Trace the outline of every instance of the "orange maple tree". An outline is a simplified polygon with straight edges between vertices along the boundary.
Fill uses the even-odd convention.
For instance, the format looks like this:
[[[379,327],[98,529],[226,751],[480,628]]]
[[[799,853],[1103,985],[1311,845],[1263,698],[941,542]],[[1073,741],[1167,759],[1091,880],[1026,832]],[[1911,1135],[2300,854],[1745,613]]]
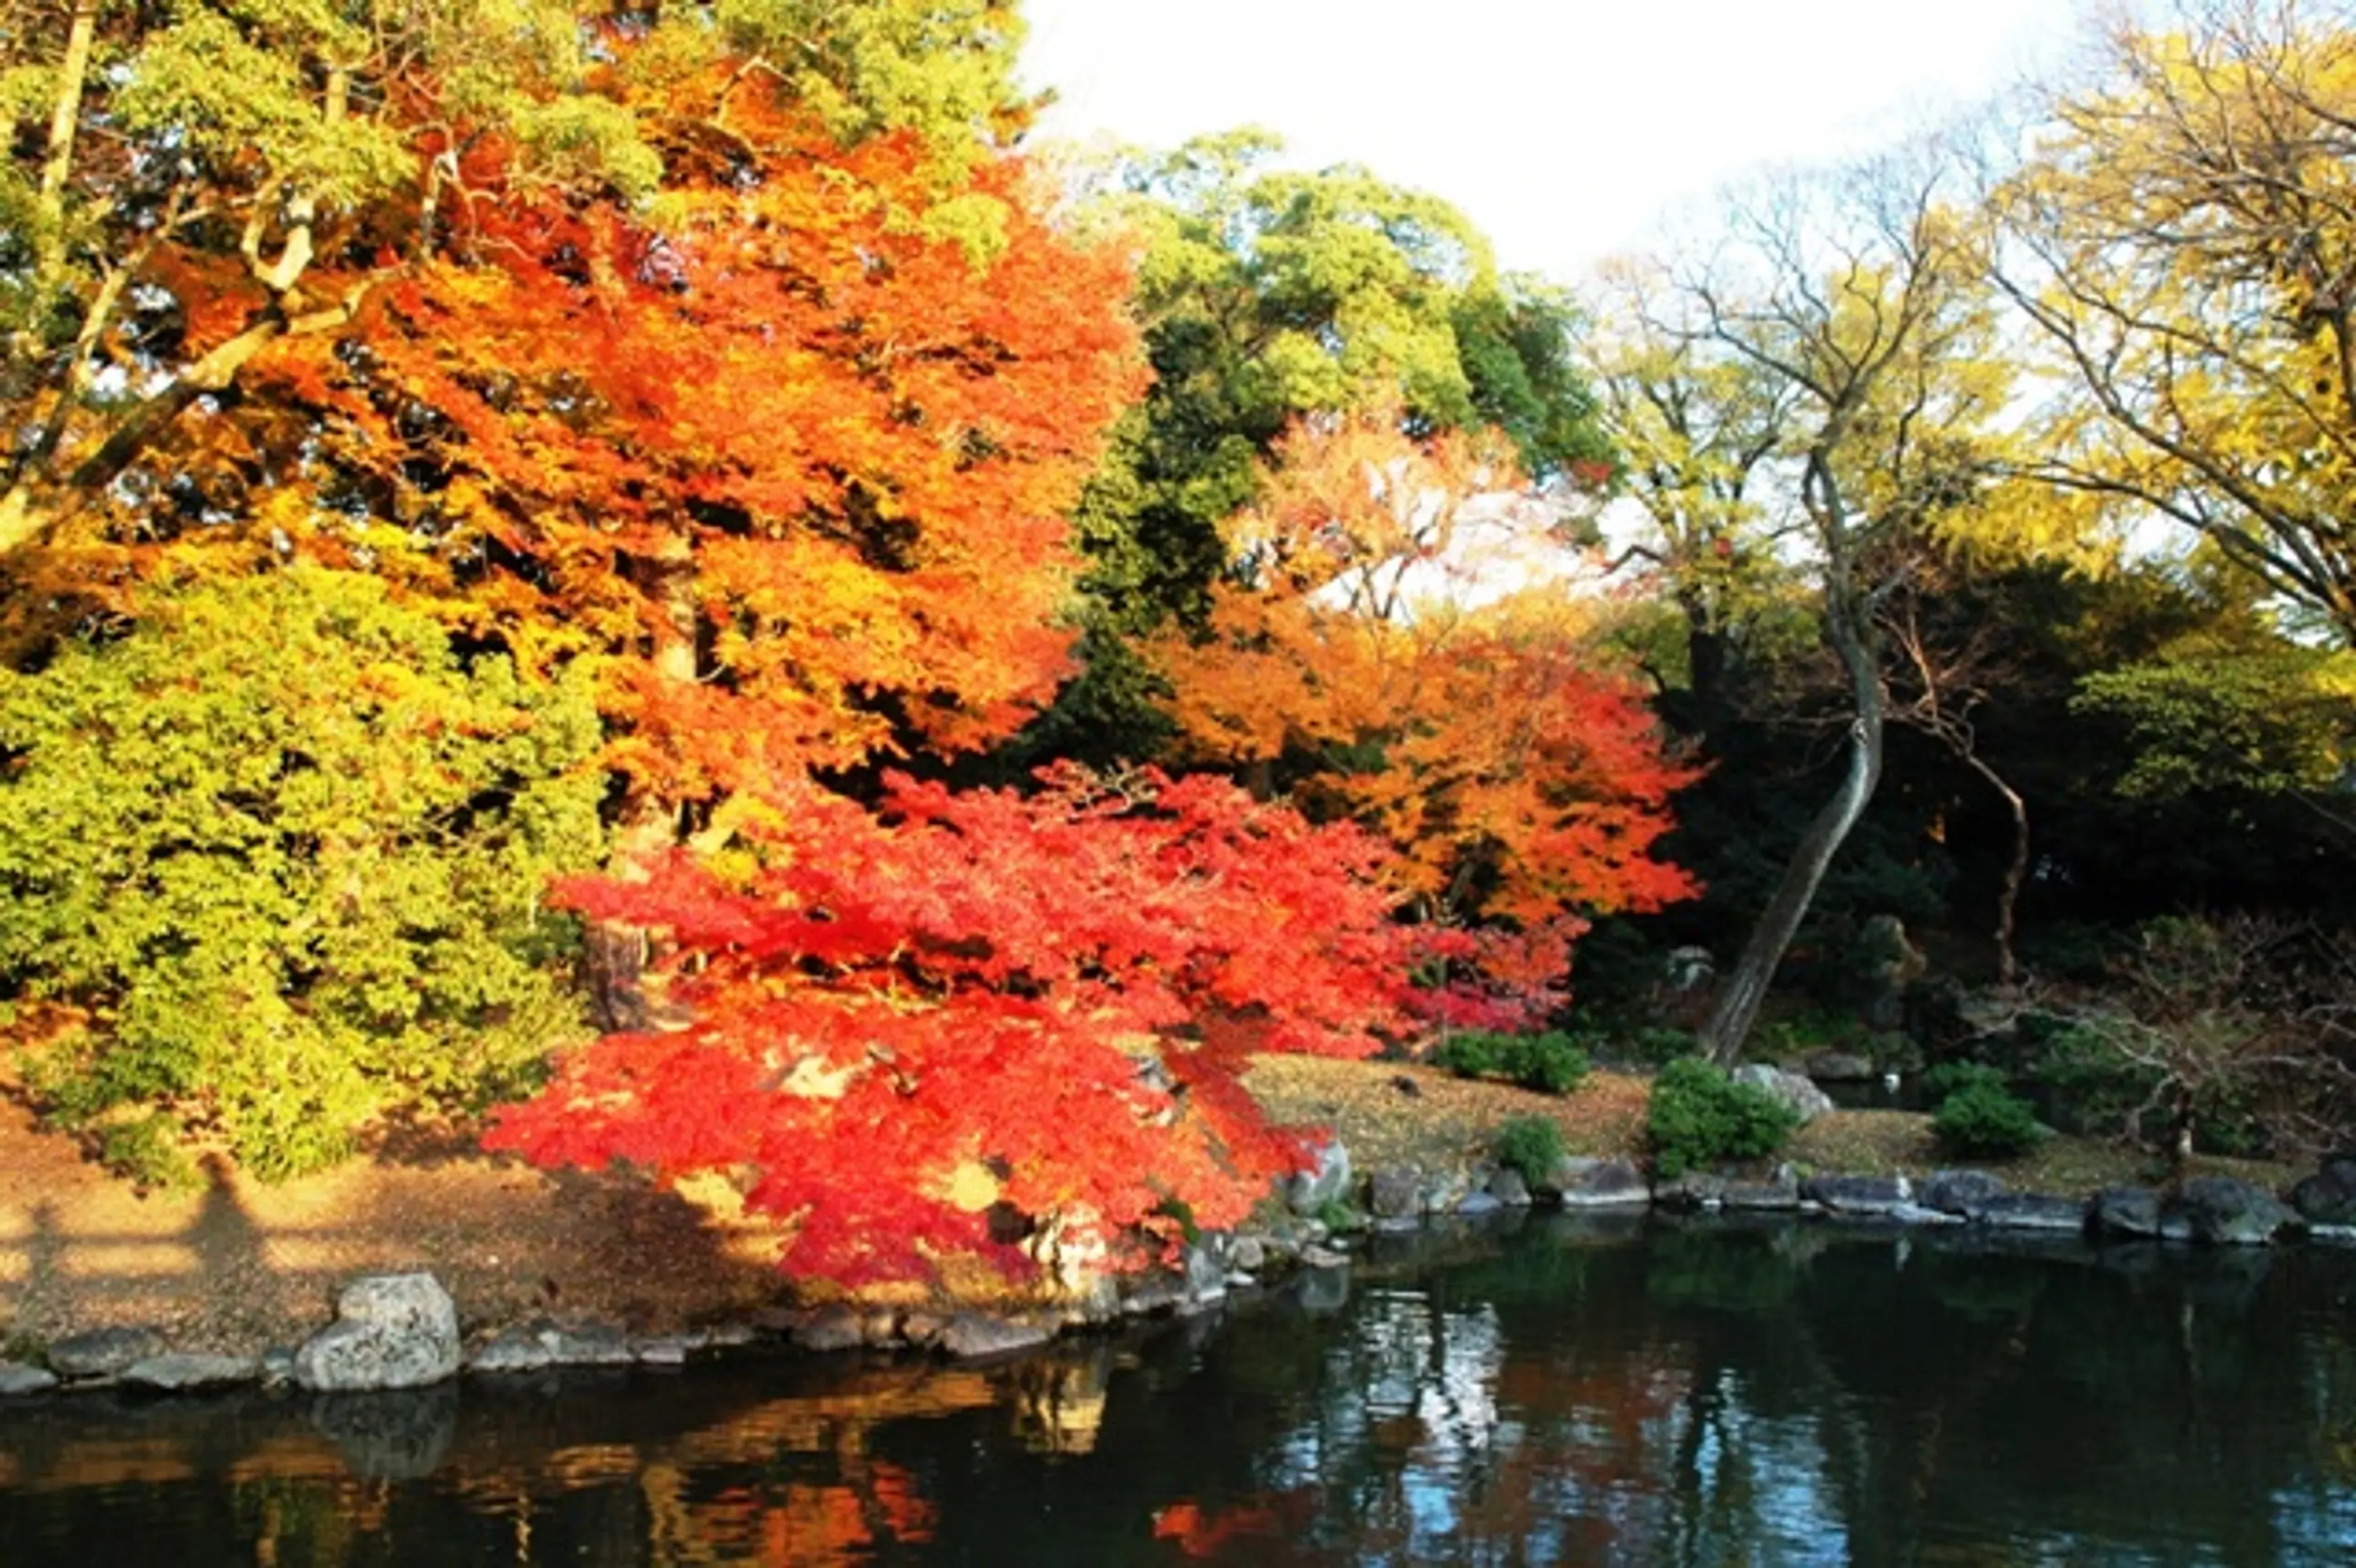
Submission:
[[[305,411],[304,460],[333,503],[274,519],[302,548],[425,577],[467,600],[476,629],[540,660],[591,650],[613,660],[610,709],[627,734],[613,755],[642,798],[675,805],[897,752],[969,750],[1003,736],[1049,697],[1066,670],[1069,637],[1055,619],[1071,575],[1063,514],[1096,460],[1105,430],[1144,384],[1136,333],[1123,314],[1127,260],[1070,240],[1049,226],[1018,159],[980,163],[962,198],[990,219],[964,232],[926,219],[944,208],[939,161],[906,133],[841,147],[792,102],[727,88],[727,72],[680,84],[661,193],[643,204],[560,199],[508,180],[492,147],[469,154],[477,206],[463,238],[374,295],[359,329],[335,344],[289,343],[262,367],[262,394]]]
[[[628,1160],[664,1176],[707,1168],[755,1168],[746,1204],[791,1224],[787,1267],[850,1284],[924,1276],[947,1254],[984,1257],[1021,1277],[1052,1255],[1102,1257],[1124,1239],[1234,1223],[1302,1153],[1296,1136],[1267,1126],[1239,1082],[1250,1050],[1364,1055],[1418,1011],[1450,1001],[1409,984],[1418,966],[1473,956],[1462,936],[1397,922],[1383,847],[1347,824],[1317,827],[1215,778],[1100,777],[1070,767],[1048,771],[1035,792],[954,792],[894,775],[879,815],[813,788],[747,822],[736,860],[666,856],[644,880],[583,879],[562,889],[571,906],[600,917],[665,925],[673,938],[691,1021],[678,1031],[610,1035],[569,1057],[541,1098],[504,1113],[488,1142],[547,1163]]]
[[[1502,591],[1533,569],[1531,527],[1515,520],[1507,498],[1523,487],[1507,447],[1494,436],[1450,432],[1421,442],[1402,434],[1398,418],[1382,412],[1298,428],[1282,443],[1262,499],[1227,526],[1238,579],[1220,589],[1206,637],[1166,637],[1156,651],[1174,692],[1170,705],[1196,756],[1238,769],[1287,767],[1295,796],[1323,814],[1353,817],[1398,846],[1428,915],[1460,920],[1503,917],[1528,932],[1562,928],[1561,916],[1655,909],[1696,891],[1686,872],[1652,856],[1671,822],[1668,796],[1695,774],[1669,755],[1637,685],[1598,647],[1596,618],[1555,583]],[[1481,517],[1468,503],[1483,495],[1496,500]]]

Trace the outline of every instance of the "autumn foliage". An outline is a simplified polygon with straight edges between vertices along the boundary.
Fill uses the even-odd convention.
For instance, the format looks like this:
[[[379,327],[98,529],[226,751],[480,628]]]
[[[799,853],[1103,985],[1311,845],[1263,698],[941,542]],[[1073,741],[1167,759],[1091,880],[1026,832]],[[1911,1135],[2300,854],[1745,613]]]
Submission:
[[[1425,1000],[1408,982],[1418,965],[1471,956],[1462,939],[1395,922],[1382,846],[1347,825],[1317,827],[1214,778],[1100,777],[1066,768],[1045,774],[1037,792],[952,792],[895,776],[879,815],[812,789],[746,830],[759,851],[715,863],[676,854],[638,881],[595,878],[564,884],[565,901],[594,916],[663,926],[680,955],[676,996],[693,1014],[679,1031],[610,1036],[569,1057],[547,1094],[506,1115],[490,1141],[543,1162],[627,1160],[662,1175],[707,1168],[755,1170],[747,1205],[791,1223],[790,1268],[852,1284],[923,1275],[947,1253],[980,1254],[1022,1276],[1051,1248],[1092,1254],[1136,1228],[1170,1240],[1182,1224],[1231,1225],[1300,1155],[1295,1139],[1266,1125],[1239,1086],[1248,1048],[1362,1056]]]
[[[975,233],[943,232],[921,218],[939,174],[912,134],[836,147],[808,117],[744,92],[715,107],[681,87],[682,107],[714,117],[705,143],[674,148],[658,208],[548,199],[486,167],[487,195],[462,245],[380,291],[360,332],[338,343],[290,343],[262,367],[267,391],[307,411],[313,443],[349,505],[277,519],[309,550],[369,559],[463,592],[479,629],[549,658],[585,648],[615,659],[609,707],[629,733],[616,755],[641,793],[692,801],[908,749],[967,750],[1003,736],[1053,693],[1068,663],[1055,613],[1070,587],[1064,513],[1098,455],[1101,433],[1143,383],[1121,256],[1065,240],[1038,216],[1018,161],[983,165],[965,197],[991,220]]]
[[[1395,844],[1429,912],[1449,918],[1502,917],[1536,931],[1564,913],[1654,910],[1695,891],[1691,879],[1651,852],[1671,824],[1667,797],[1695,774],[1671,758],[1632,677],[1615,671],[1579,607],[1558,582],[1499,592],[1528,576],[1546,540],[1507,512],[1474,519],[1473,497],[1515,491],[1521,483],[1503,441],[1450,432],[1419,443],[1400,433],[1396,416],[1301,426],[1283,443],[1262,499],[1228,524],[1239,580],[1220,589],[1206,636],[1164,638],[1158,654],[1173,688],[1173,709],[1196,754],[1235,767],[1286,765],[1302,799],[1326,815],[1349,816]]]

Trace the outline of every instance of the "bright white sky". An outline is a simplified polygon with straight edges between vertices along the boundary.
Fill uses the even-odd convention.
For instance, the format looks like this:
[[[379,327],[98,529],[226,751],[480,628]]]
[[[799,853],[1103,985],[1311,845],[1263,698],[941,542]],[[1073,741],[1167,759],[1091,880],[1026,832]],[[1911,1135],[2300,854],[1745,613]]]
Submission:
[[[1975,101],[2062,55],[2076,35],[2075,6],[2056,0],[1028,0],[1027,81],[1062,94],[1042,127],[1044,134],[1170,146],[1194,133],[1257,123],[1283,134],[1298,164],[1364,163],[1385,179],[1449,198],[1491,237],[1505,266],[1572,282],[1601,255],[1643,245],[1657,222],[1761,163],[1836,156]]]

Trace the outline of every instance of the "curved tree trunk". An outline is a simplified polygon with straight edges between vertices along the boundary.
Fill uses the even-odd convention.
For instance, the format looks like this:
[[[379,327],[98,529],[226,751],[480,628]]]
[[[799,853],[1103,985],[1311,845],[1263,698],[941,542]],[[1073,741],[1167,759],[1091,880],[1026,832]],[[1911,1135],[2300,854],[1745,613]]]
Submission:
[[[2018,902],[2028,873],[2030,841],[2029,819],[2023,796],[1974,752],[1965,752],[1963,760],[2002,795],[2009,810],[2013,826],[2012,849],[1999,896],[1995,932],[1999,987],[2010,991],[2018,983],[2018,963],[2015,949]]]
[[[1836,854],[1862,815],[1878,784],[1883,759],[1884,707],[1878,664],[1868,633],[1835,612],[1827,630],[1851,683],[1855,710],[1848,734],[1848,763],[1837,791],[1811,822],[1735,965],[1724,980],[1700,1040],[1707,1056],[1719,1066],[1730,1067],[1739,1061],[1775,973]]]

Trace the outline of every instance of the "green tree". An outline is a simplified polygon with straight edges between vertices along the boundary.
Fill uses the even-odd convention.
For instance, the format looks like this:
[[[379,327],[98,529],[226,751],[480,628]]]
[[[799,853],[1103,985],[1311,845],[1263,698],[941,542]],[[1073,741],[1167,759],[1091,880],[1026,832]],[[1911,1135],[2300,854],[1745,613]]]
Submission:
[[[38,673],[0,675],[0,984],[49,1110],[65,1123],[107,1125],[119,1139],[145,1115],[217,1126],[241,1163],[272,1178],[331,1161],[373,1117],[403,1109],[469,1107],[531,1086],[552,1042],[580,1028],[579,1004],[561,968],[573,927],[541,906],[548,877],[600,860],[598,727],[586,666],[552,687],[522,683],[503,657],[458,663],[433,615],[395,602],[374,578],[301,568],[155,597],[148,620],[119,641],[68,643]]]
[[[1749,533],[1809,573],[1816,627],[1838,664],[1847,703],[1844,775],[1800,838],[1720,989],[1702,1038],[1715,1061],[1738,1060],[1774,973],[1842,845],[1863,816],[1881,775],[1888,708],[1879,606],[1922,540],[1954,524],[1979,501],[1987,458],[1987,423],[2005,400],[2005,368],[1992,357],[1991,315],[1972,285],[1963,226],[1949,199],[1948,148],[1926,142],[1866,165],[1769,185],[1733,208],[1728,241],[1706,259],[1672,262],[1649,336],[1673,352],[1639,356],[1610,400],[1632,444],[1629,464],[1661,540],[1674,591],[1694,594]],[[1708,424],[1660,417],[1664,409],[1708,409]]]
[[[1088,220],[1130,233],[1141,251],[1134,308],[1146,326],[1155,387],[1117,432],[1112,451],[1074,517],[1087,556],[1085,675],[1029,748],[1108,756],[1157,751],[1169,732],[1149,704],[1154,685],[1132,644],[1169,622],[1199,623],[1226,562],[1219,524],[1251,502],[1279,438],[1301,416],[1399,407],[1413,435],[1494,424],[1513,439],[1525,469],[1542,481],[1593,480],[1608,470],[1610,451],[1572,348],[1580,320],[1567,294],[1535,279],[1500,272],[1482,235],[1450,205],[1348,165],[1312,173],[1270,168],[1275,139],[1249,130],[1198,139],[1164,156],[1127,155],[1097,173]]]

